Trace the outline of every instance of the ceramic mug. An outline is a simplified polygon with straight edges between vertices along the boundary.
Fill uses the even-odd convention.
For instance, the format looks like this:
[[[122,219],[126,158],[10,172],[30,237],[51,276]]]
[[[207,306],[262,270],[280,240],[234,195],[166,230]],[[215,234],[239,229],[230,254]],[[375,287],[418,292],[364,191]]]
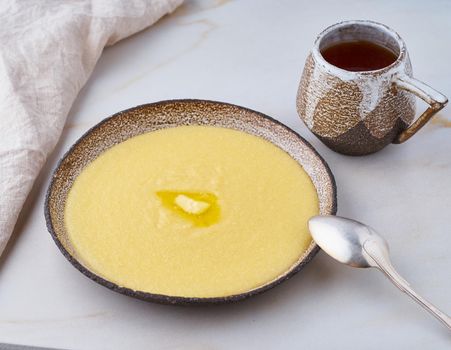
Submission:
[[[337,23],[324,30],[318,37],[306,61],[297,96],[297,107],[299,115],[306,125],[322,142],[335,151],[350,155],[364,155],[378,151],[390,143],[401,143],[409,139],[436,113],[446,105],[448,99],[437,91],[412,77],[412,69],[408,53],[404,42],[396,32],[384,25],[371,21],[357,20]],[[397,55],[397,59],[391,64],[381,69],[366,71],[350,71],[339,68],[326,61],[321,54],[322,50],[338,43],[351,41],[368,41],[383,46]],[[415,120],[415,95],[429,104],[429,108]]]

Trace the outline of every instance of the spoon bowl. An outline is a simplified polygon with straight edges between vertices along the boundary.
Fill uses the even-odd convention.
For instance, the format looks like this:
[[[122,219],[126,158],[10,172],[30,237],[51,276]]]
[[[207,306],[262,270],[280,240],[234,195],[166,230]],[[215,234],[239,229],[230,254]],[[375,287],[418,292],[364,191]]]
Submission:
[[[315,241],[326,253],[342,263],[359,268],[376,267],[374,260],[369,256],[363,248],[365,242],[374,241],[387,256],[389,252],[388,244],[384,238],[377,234],[375,230],[357,221],[349,219],[345,220],[340,217],[329,215],[331,216],[316,216],[309,220],[309,229]]]

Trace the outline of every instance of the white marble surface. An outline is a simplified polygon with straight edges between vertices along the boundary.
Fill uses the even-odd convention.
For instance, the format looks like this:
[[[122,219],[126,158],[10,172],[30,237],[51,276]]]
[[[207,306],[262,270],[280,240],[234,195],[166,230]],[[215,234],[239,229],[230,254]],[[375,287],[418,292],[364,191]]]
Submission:
[[[6,342],[75,349],[288,349],[304,347],[308,349],[344,348],[351,349],[450,349],[451,337],[441,325],[397,290],[378,271],[354,269],[335,263],[322,252],[302,271],[291,280],[265,294],[241,303],[216,307],[183,308],[149,304],[117,294],[88,280],[65,260],[47,233],[43,212],[44,195],[51,171],[60,157],[85,130],[112,113],[139,104],[172,98],[201,98],[225,101],[249,107],[275,117],[297,131],[314,145],[330,164],[338,183],[339,214],[359,219],[373,226],[385,235],[391,244],[393,262],[414,287],[446,311],[451,313],[451,229],[449,222],[451,199],[451,111],[447,108],[405,145],[392,145],[375,155],[357,158],[343,156],[326,149],[301,123],[295,110],[295,95],[304,60],[316,34],[329,24],[346,19],[367,18],[385,23],[397,30],[405,40],[410,52],[416,76],[451,97],[451,63],[451,1],[301,1],[243,0],[190,2],[152,28],[107,49],[71,111],[63,136],[37,182],[17,225],[13,240],[0,264],[0,342]]]

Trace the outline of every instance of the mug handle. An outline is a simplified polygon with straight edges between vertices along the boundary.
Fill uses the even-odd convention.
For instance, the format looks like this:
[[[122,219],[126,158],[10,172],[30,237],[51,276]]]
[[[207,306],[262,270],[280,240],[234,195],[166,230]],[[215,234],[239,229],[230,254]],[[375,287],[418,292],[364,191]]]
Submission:
[[[424,112],[405,130],[398,135],[393,142],[394,143],[399,144],[405,142],[427,123],[437,112],[444,108],[448,101],[447,97],[424,83],[412,77],[403,74],[395,77],[394,82],[395,86],[398,88],[412,93],[429,104],[428,109]]]

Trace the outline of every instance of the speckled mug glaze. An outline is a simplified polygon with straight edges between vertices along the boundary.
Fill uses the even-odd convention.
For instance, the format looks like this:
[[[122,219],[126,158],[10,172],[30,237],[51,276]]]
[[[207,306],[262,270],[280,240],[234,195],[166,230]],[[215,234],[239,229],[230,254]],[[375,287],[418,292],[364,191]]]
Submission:
[[[306,61],[297,96],[297,107],[300,117],[311,131],[327,146],[337,152],[350,155],[364,155],[378,151],[390,143],[402,143],[414,134],[438,111],[446,105],[447,97],[412,77],[412,67],[405,44],[398,34],[384,25],[373,21],[345,21],[331,26],[319,35]],[[397,60],[385,68],[369,71],[348,71],[337,67],[327,62],[320,51],[340,42],[365,40],[387,47],[397,55]],[[431,106],[414,122],[415,112],[415,104],[414,95],[422,99]]]

